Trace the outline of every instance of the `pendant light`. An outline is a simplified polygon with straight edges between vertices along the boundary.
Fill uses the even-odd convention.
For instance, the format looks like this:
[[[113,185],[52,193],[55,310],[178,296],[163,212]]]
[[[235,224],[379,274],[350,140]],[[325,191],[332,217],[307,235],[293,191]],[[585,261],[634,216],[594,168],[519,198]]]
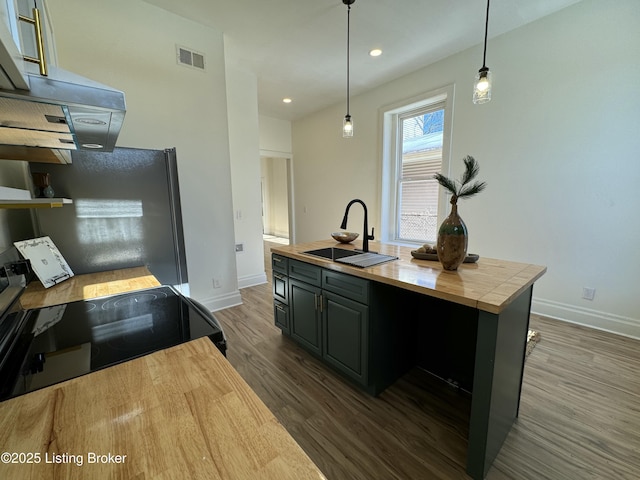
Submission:
[[[489,0],[487,0],[484,46],[483,61],[483,65],[476,76],[474,84],[473,101],[474,104],[480,104],[489,102],[491,99],[492,75],[488,67],[486,67],[486,55],[488,30],[489,12]]]
[[[351,6],[356,0],[342,0],[343,4],[347,5],[347,53],[346,58],[347,62],[346,85],[346,114],[343,121],[343,137],[348,138],[353,137],[353,122],[352,122],[349,110],[349,91],[350,57],[349,53],[350,41],[350,14]]]

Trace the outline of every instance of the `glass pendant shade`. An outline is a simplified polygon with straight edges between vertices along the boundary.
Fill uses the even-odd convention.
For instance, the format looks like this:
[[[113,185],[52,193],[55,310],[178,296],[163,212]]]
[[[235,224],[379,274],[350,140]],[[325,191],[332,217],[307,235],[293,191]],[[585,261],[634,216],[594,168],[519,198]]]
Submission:
[[[343,137],[352,137],[353,135],[353,124],[350,115],[346,115],[344,118],[343,123]]]
[[[492,74],[488,68],[484,67],[477,72],[474,83],[473,102],[475,104],[481,104],[489,102],[491,100],[492,80]]]

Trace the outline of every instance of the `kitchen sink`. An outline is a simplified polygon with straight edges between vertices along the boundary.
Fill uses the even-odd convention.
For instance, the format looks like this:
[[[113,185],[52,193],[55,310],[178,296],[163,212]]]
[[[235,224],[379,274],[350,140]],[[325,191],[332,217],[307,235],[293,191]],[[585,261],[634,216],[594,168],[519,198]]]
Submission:
[[[363,254],[363,252],[332,247],[326,247],[328,248],[323,248],[312,250],[302,252],[302,253],[316,256],[324,258],[331,260],[335,260],[346,257]]]
[[[361,268],[372,266],[390,261],[396,260],[399,258],[395,256],[384,255],[373,252],[366,252],[350,250],[332,247],[318,249],[302,252],[302,253],[316,256]]]

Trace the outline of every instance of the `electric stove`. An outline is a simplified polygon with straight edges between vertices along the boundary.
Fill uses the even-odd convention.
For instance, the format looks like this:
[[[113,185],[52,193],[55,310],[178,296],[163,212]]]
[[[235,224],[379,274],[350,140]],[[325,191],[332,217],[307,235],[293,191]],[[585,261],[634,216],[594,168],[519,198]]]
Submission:
[[[201,337],[209,337],[222,353],[226,355],[226,341],[224,333],[216,318],[205,308],[168,285],[105,297],[22,311],[14,304],[0,322],[0,401],[48,386]]]

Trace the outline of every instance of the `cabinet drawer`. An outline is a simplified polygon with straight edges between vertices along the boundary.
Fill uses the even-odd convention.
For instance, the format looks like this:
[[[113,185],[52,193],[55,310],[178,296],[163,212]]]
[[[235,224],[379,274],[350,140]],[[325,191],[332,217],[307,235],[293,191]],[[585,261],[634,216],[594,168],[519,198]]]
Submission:
[[[288,258],[274,253],[272,256],[272,270],[280,272],[286,275],[288,272]]]
[[[289,304],[289,294],[288,277],[285,275],[277,272],[273,272],[272,282],[273,290],[273,295],[274,299],[279,301],[285,304]]]
[[[321,286],[322,281],[321,268],[317,266],[291,259],[290,259],[288,264],[289,268],[289,276],[315,286]]]
[[[341,273],[328,270],[322,270],[322,287],[323,289],[367,305],[369,301],[369,281],[364,279]]]
[[[284,332],[288,334],[290,333],[289,306],[274,300],[274,315],[275,325],[279,328]]]

